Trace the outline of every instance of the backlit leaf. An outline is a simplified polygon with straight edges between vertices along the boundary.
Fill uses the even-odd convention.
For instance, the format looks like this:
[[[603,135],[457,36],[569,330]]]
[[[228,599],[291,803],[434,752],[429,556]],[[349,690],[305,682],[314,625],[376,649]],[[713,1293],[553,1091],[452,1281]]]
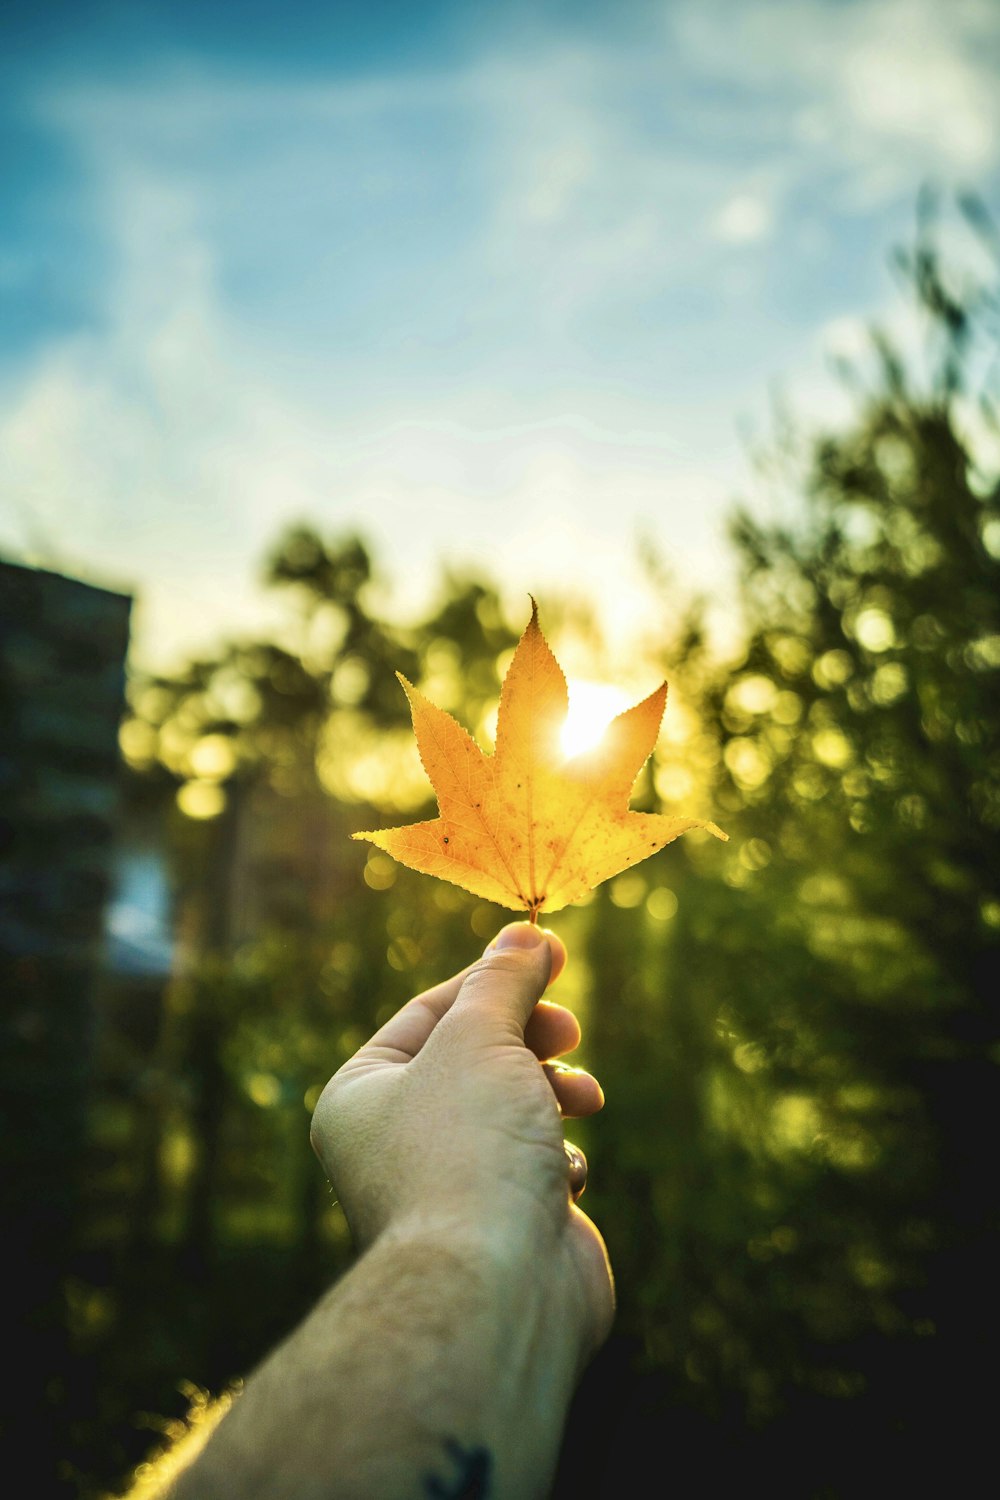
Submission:
[[[652,854],[688,830],[701,828],[724,840],[727,836],[713,823],[693,818],[634,812],[628,806],[633,784],[656,743],[667,695],[666,683],[614,720],[596,749],[566,761],[560,752],[559,735],[569,706],[566,680],[539,627],[534,603],[531,618],[520,640],[502,686],[494,754],[485,753],[451,715],[434,705],[399,673],[409,700],[420,758],[436,792],[439,817],[391,829],[355,833],[353,837],[370,841],[404,865],[449,881],[485,899],[536,916],[539,911],[553,912],[581,898],[598,884]]]

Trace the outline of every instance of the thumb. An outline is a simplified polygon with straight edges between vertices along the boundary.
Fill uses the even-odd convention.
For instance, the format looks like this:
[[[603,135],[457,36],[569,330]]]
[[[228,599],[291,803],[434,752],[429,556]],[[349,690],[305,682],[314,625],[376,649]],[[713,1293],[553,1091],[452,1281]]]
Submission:
[[[526,1024],[549,982],[562,968],[566,951],[556,935],[524,921],[504,926],[466,977],[449,1014],[456,1021],[470,1019],[480,1031],[486,1027],[499,1029],[506,1038],[522,1040]]]

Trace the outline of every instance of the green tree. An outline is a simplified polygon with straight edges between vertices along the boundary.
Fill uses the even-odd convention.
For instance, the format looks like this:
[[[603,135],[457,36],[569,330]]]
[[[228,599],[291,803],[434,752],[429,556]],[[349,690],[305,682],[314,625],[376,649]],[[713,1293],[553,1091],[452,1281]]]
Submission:
[[[491,585],[449,574],[425,616],[403,626],[383,618],[371,554],[356,536],[326,541],[304,526],[280,537],[265,565],[265,579],[285,600],[284,620],[271,637],[239,641],[169,677],[134,676],[122,739],[130,768],[129,806],[168,858],[173,880],[179,963],[166,985],[120,986],[105,995],[94,1104],[85,1242],[72,1292],[78,1352],[93,1375],[105,1420],[81,1439],[104,1452],[100,1461],[80,1448],[79,1468],[123,1473],[149,1443],[131,1420],[137,1404],[173,1418],[179,1414],[177,1382],[194,1380],[216,1390],[250,1366],[347,1262],[346,1230],[308,1145],[308,1114],[329,1074],[412,990],[452,969],[502,918],[476,899],[413,875],[350,839],[351,830],[420,814],[431,795],[413,746],[407,703],[395,670],[427,686],[476,727],[499,692],[498,660],[516,641]]]
[[[610,1098],[606,1116],[588,1135],[593,1167],[588,1203],[607,1231],[622,1288],[622,1324],[668,1381],[669,1402],[689,1404],[738,1436],[749,1418],[756,1456],[785,1454],[791,1432],[811,1444],[809,1465],[776,1484],[788,1496],[880,1493],[886,1478],[859,1479],[867,1452],[916,1483],[935,1463],[971,1477],[989,1407],[981,1372],[989,1368],[998,1331],[992,1280],[1000,1238],[992,1149],[998,1123],[1000,881],[1000,494],[996,458],[996,277],[977,284],[942,266],[929,231],[900,263],[925,322],[927,361],[915,369],[877,332],[866,369],[854,372],[855,419],[771,457],[770,473],[799,497],[792,522],[770,524],[744,509],[732,526],[744,577],[745,649],[719,671],[700,658],[702,720],[719,748],[710,806],[733,839],[724,850],[687,841],[671,873],[678,909],[658,956],[635,933],[620,952],[609,923],[595,926],[592,961],[602,997],[589,1033]],[[630,981],[641,1003],[610,1007]]]

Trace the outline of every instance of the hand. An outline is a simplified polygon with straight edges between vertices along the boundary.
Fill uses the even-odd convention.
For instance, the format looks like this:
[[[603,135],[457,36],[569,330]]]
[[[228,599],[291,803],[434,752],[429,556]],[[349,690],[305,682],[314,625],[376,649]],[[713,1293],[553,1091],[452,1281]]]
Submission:
[[[578,1166],[574,1183],[563,1140],[562,1117],[588,1116],[604,1104],[600,1086],[590,1074],[552,1062],[579,1044],[580,1028],[571,1011],[539,999],[565,966],[565,947],[554,934],[522,922],[505,926],[477,963],[407,1003],[333,1077],[315,1108],[312,1144],[335,1186],[359,1251],[385,1236],[431,1238],[444,1234],[452,1244],[467,1246],[509,1268],[515,1278],[530,1270],[577,1328],[581,1365],[607,1334],[613,1313],[613,1286],[603,1239],[572,1199],[583,1189]]]
[[[560,1071],[553,1060],[579,1044],[579,1026],[569,1010],[539,999],[565,963],[565,949],[555,935],[518,922],[503,929],[478,963],[406,1004],[328,1083],[313,1115],[312,1141],[339,1194],[360,1254],[355,1262],[249,1378],[242,1394],[199,1452],[189,1451],[161,1494],[171,1500],[286,1500],[289,1495],[347,1500],[370,1494],[395,1500],[418,1493],[489,1493],[499,1500],[539,1500],[550,1492],[568,1405],[585,1362],[610,1329],[614,1289],[601,1235],[573,1201],[583,1189],[564,1152],[562,1116],[591,1114],[604,1102],[597,1080],[579,1070]]]

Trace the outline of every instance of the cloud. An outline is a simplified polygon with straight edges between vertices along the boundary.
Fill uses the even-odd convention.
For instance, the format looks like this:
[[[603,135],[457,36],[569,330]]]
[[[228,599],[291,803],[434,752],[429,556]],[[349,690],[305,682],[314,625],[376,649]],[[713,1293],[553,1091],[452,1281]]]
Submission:
[[[115,278],[105,290],[99,326],[53,343],[38,356],[0,407],[0,471],[5,489],[30,516],[30,547],[39,562],[124,586],[154,582],[148,628],[155,637],[192,646],[218,623],[220,582],[235,613],[247,606],[258,549],[273,530],[276,516],[307,493],[298,473],[295,411],[241,359],[241,340],[219,305],[213,252],[197,232],[196,201],[185,187],[145,173],[124,172],[109,181],[106,225],[114,250]],[[8,546],[24,545],[23,528],[15,519],[4,539]]]
[[[743,192],[735,195],[726,202],[713,221],[713,230],[720,239],[736,243],[747,243],[764,238],[772,228],[772,211],[763,197],[749,192]]]
[[[764,103],[759,123],[773,122],[775,108],[784,115],[784,143],[772,142],[773,155],[784,157],[790,185],[804,176],[807,163],[829,182],[841,203],[856,210],[912,191],[926,177],[962,182],[995,170],[1000,162],[1000,91],[996,90],[1000,43],[993,0],[854,0],[832,5],[826,0],[760,0],[741,6],[726,0],[688,0],[665,11],[666,23],[690,62],[706,78],[730,82],[747,118]]]
[[[96,327],[47,347],[0,408],[3,487],[30,505],[39,562],[140,592],[135,624],[139,659],[167,669],[187,653],[210,649],[222,633],[279,621],[263,604],[254,583],[261,557],[282,524],[307,516],[328,532],[359,528],[391,575],[384,607],[402,617],[427,605],[442,561],[502,580],[513,595],[575,586],[597,596],[610,575],[621,598],[614,629],[634,620],[644,596],[635,559],[636,521],[678,507],[688,515],[672,524],[671,553],[687,572],[713,566],[710,517],[723,487],[717,477],[693,474],[692,454],[630,406],[631,425],[600,425],[580,415],[544,412],[533,421],[463,420],[426,415],[361,419],[350,407],[338,411],[336,383],[304,396],[251,338],[220,292],[219,249],[204,237],[199,186],[178,175],[135,171],[128,160],[106,175],[104,217],[115,268]]]
[[[830,210],[870,216],[888,204],[909,206],[927,176],[976,181],[1000,162],[996,27],[990,27],[991,0],[677,0],[662,8],[659,25],[600,32],[486,16],[472,33],[465,57],[444,71],[396,69],[354,77],[209,71],[202,62],[178,60],[135,82],[98,83],[90,79],[43,93],[37,117],[81,154],[96,184],[146,175],[154,181],[181,182],[196,197],[199,232],[218,260],[218,288],[275,346],[324,338],[323,373],[350,363],[350,390],[372,385],[383,404],[392,392],[386,350],[392,349],[398,391],[409,393],[418,361],[422,390],[468,378],[470,359],[503,377],[505,363],[532,343],[538,365],[564,366],[568,349],[578,367],[593,368],[647,323],[650,302],[670,316],[670,300],[711,284],[740,292],[732,261],[762,253]]]
[[[999,161],[1000,117],[987,3],[873,0],[833,6],[814,0],[676,0],[638,28],[504,28],[486,18],[463,59],[444,72],[388,69],[361,77],[237,72],[178,57],[137,79],[66,78],[36,95],[32,118],[72,159],[107,251],[85,326],[7,362],[0,400],[0,475],[66,566],[96,568],[142,585],[148,650],[184,649],[261,608],[252,581],[259,557],[283,521],[311,515],[328,531],[359,525],[395,572],[398,607],[427,589],[439,556],[502,573],[514,591],[571,576],[595,591],[629,593],[636,528],[659,533],[688,574],[719,577],[719,520],[741,470],[734,420],[774,373],[811,367],[822,326],[874,308],[881,283],[865,269],[889,247],[872,235],[910,217],[914,190],[929,172],[987,174]],[[858,239],[844,240],[842,218],[860,225]]]

